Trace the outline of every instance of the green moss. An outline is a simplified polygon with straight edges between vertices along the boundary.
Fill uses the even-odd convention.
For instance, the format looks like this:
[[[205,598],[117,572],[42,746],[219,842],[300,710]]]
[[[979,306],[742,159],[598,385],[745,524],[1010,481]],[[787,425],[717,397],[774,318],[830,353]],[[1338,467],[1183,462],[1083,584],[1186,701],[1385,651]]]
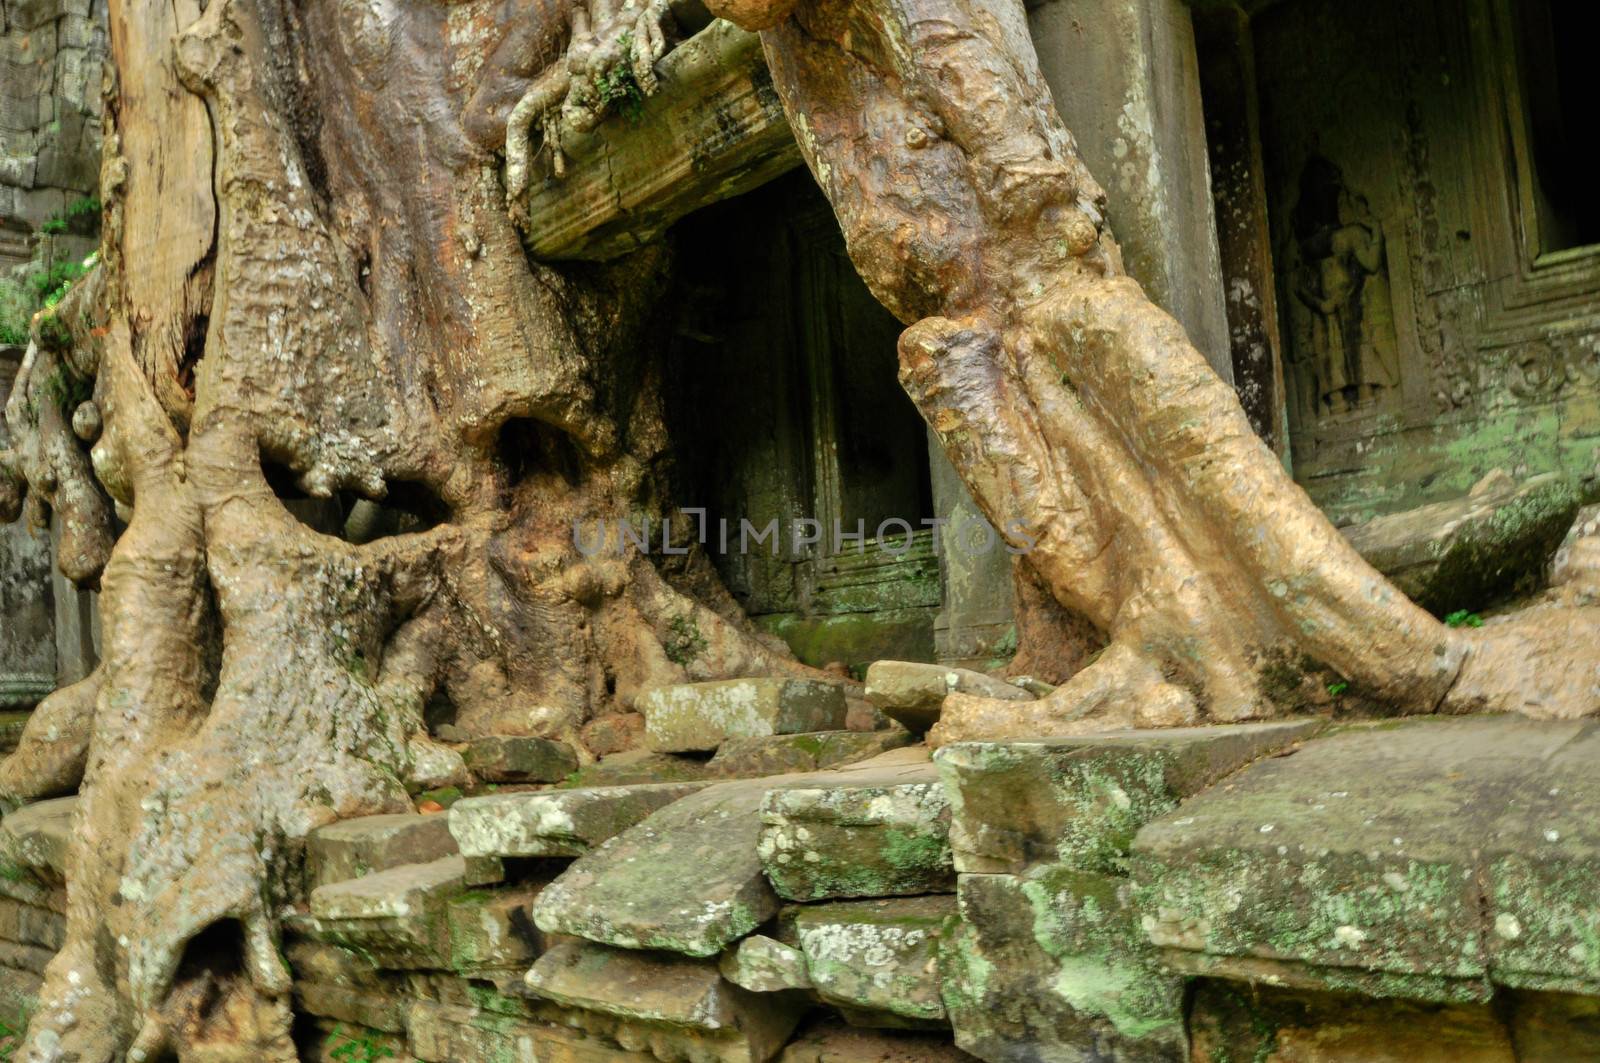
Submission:
[[[686,667],[701,656],[708,647],[708,642],[700,630],[692,614],[684,614],[673,617],[669,623],[667,637],[664,641],[663,648],[668,659],[681,667]]]

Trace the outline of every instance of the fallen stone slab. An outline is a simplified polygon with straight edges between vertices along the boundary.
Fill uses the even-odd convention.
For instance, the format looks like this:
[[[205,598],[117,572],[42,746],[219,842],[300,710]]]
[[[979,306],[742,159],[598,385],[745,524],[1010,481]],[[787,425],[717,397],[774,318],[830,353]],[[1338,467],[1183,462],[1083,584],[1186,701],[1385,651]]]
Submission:
[[[579,857],[665,806],[703,789],[706,784],[676,782],[497,794],[465,798],[454,804],[448,812],[448,830],[465,857]]]
[[[1003,1061],[1105,1059],[1177,1062],[1187,1058],[1184,1015],[1185,979],[1165,969],[1141,931],[1127,878],[1045,864],[1022,874],[962,874],[959,885],[960,922],[944,940],[942,956],[942,994],[958,1045],[982,1059]]]
[[[1504,470],[1495,470],[1478,482],[1466,496],[1383,516],[1341,530],[1357,551],[1415,601],[1439,615],[1462,609],[1475,609],[1516,591],[1533,588],[1541,579],[1580,508],[1575,488],[1558,474],[1539,475],[1519,484]]]
[[[956,897],[940,896],[840,902],[802,907],[788,916],[814,988],[822,999],[843,1009],[854,1024],[903,1026],[906,1022],[941,1024],[946,1018],[939,971],[941,941],[956,922]]]
[[[452,855],[457,848],[443,816],[403,813],[361,817],[331,824],[313,831],[307,841],[307,862],[311,887],[352,879],[407,864],[426,863]]]
[[[840,683],[811,679],[779,678],[753,678],[658,687],[642,693],[636,706],[646,719],[646,745],[658,752],[710,752],[729,738],[844,730],[846,711],[844,688]]]
[[[1178,806],[1178,802],[1259,758],[1286,749],[1318,732],[1321,721],[1286,721],[1269,723],[1112,732],[1078,737],[1002,742],[966,742],[943,747],[934,757],[952,804],[950,841],[957,872],[1020,873],[1035,864],[1060,863],[1091,871],[1121,874],[1126,868],[1128,847],[1139,827]]]
[[[744,938],[723,954],[718,968],[729,982],[753,992],[774,992],[812,988],[812,983],[807,972],[804,953],[792,946],[760,934],[754,934]]]
[[[914,737],[902,729],[876,731],[829,731],[800,734],[731,738],[722,743],[708,764],[709,773],[722,778],[748,778],[787,773],[820,770],[857,762],[912,743]]]
[[[557,945],[538,959],[525,977],[529,992],[569,1008],[598,1012],[631,1022],[682,1027],[717,1035],[718,1058],[763,1061],[776,1054],[809,1005],[801,994],[751,993],[724,980],[714,961],[698,961],[681,956],[616,949],[589,942],[569,941]]]
[[[490,735],[473,739],[464,749],[463,758],[468,769],[481,779],[492,782],[557,782],[566,778],[579,767],[577,756],[567,743],[539,737]]]
[[[916,734],[926,733],[939,719],[944,699],[950,693],[962,693],[1005,700],[1034,700],[1035,696],[1025,689],[971,670],[926,663],[899,661],[878,661],[869,666],[866,676],[865,696],[872,705]]]
[[[534,907],[535,923],[547,933],[565,934],[619,947],[658,949],[704,957],[713,956],[776,914],[781,903],[764,874],[758,850],[762,799],[769,791],[794,787],[888,785],[926,776],[927,753],[919,748],[908,748],[832,771],[715,784],[671,804],[577,860],[543,891]]]
[[[768,792],[761,806],[762,828],[758,851],[767,877],[780,897],[798,901],[954,892],[955,874],[949,843],[950,807],[936,769],[930,763],[924,771],[892,785],[794,787]]]
[[[1600,990],[1600,908],[1594,904],[1594,884],[1600,880],[1600,787],[1592,768],[1600,752],[1600,733],[1592,722],[1533,721],[1518,717],[1429,718],[1347,727],[1308,743],[1291,757],[1262,761],[1146,826],[1133,844],[1133,874],[1138,884],[1144,929],[1169,964],[1188,972],[1309,988],[1438,1001],[1487,1000],[1493,985],[1592,994]]]

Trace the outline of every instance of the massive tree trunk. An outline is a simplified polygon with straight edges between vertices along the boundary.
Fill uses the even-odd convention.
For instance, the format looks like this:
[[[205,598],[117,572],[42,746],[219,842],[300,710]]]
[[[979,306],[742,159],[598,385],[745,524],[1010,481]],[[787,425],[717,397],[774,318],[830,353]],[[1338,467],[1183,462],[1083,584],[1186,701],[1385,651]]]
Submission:
[[[1485,709],[1550,716],[1588,714],[1600,707],[1594,613],[1561,604],[1475,635],[1449,629],[1407,599],[1359,557],[1293,482],[1250,426],[1236,397],[1168,316],[1125,273],[1104,217],[1105,199],[1057,114],[1039,70],[1018,0],[713,0],[712,9],[762,31],[769,65],[809,166],[832,202],[856,267],[878,298],[909,326],[900,342],[901,379],[986,515],[1024,553],[1025,585],[1045,587],[1066,616],[1086,621],[1105,639],[1102,651],[1048,697],[1024,706],[963,695],[948,697],[934,741],[1248,719],[1288,708],[1308,680],[1348,682],[1369,699],[1401,711]]]
[[[107,108],[104,263],[53,312],[35,320],[33,348],[6,411],[17,445],[3,464],[22,473],[36,517],[48,502],[62,517],[67,574],[100,587],[105,650],[100,670],[42,705],[0,778],[10,803],[82,788],[68,870],[68,942],[51,966],[27,1042],[28,1059],[293,1060],[287,974],[278,950],[279,915],[299,892],[301,842],[312,829],[344,817],[412,809],[410,792],[461,778],[460,756],[428,738],[423,708],[444,703],[465,731],[559,736],[581,747],[581,725],[660,683],[805,670],[751,629],[699,555],[655,560],[635,548],[583,557],[572,526],[666,511],[668,450],[650,341],[671,256],[657,249],[608,266],[558,270],[529,262],[510,217],[495,149],[516,99],[545,51],[636,31],[640,20],[577,19],[562,5],[215,1],[153,5],[112,1],[109,17],[117,77]],[[17,508],[14,475],[0,503]]]
[[[605,110],[594,79],[625,60],[643,85],[666,16],[663,4],[286,0],[111,3],[116,79],[107,111],[105,262],[55,312],[35,321],[34,344],[6,412],[16,451],[0,460],[0,508],[16,509],[19,472],[37,517],[50,503],[62,518],[68,575],[100,586],[106,659],[94,677],[51,697],[0,774],[10,802],[82,787],[68,876],[68,934],[27,1035],[28,1060],[294,1059],[278,916],[298,896],[300,841],[321,823],[411,807],[408,792],[459,776],[459,758],[427,737],[423,708],[444,698],[468,729],[565,736],[650,684],[800,668],[756,636],[694,555],[670,570],[635,552],[586,559],[573,545],[571,524],[664,510],[667,448],[650,341],[668,255],[654,250],[608,266],[556,269],[526,260],[501,180],[501,147],[522,182],[532,124],[553,141]],[[729,0],[732,15],[765,26],[768,58],[810,166],[833,203],[862,276],[905,323],[901,375],[982,506],[1027,554],[1029,582],[1065,622],[1092,624],[1107,648],[1048,699],[1020,708],[952,696],[940,738],[1250,717],[1274,710],[1270,679],[1312,658],[1399,708],[1511,707],[1531,689],[1548,715],[1594,708],[1592,660],[1550,656],[1543,687],[1479,663],[1552,645],[1504,636],[1479,649],[1408,602],[1353,554],[1255,438],[1230,391],[1120,268],[1098,192],[1047,98],[1015,0],[806,0],[786,19],[787,5]],[[540,68],[565,47],[573,62]]]

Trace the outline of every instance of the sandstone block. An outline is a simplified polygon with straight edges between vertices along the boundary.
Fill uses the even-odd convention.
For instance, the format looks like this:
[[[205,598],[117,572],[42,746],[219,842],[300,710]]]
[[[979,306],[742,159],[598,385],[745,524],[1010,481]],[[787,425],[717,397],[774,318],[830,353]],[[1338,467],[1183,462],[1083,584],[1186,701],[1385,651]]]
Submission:
[[[559,782],[578,769],[578,759],[569,745],[558,741],[538,737],[490,735],[474,739],[466,746],[463,755],[467,768],[480,778],[491,782]]]
[[[1600,985],[1600,912],[1593,903],[1593,883],[1600,879],[1600,792],[1591,769],[1600,746],[1591,724],[1487,717],[1416,720],[1345,728],[1306,745],[1292,757],[1263,761],[1142,829],[1131,850],[1146,932],[1170,963],[1184,970],[1225,978],[1272,979],[1280,985],[1437,1001],[1485,1001],[1493,985],[1592,994]]]
[[[448,810],[448,828],[466,857],[579,857],[665,806],[704,788],[704,783],[663,783],[495,794],[461,799]]]
[[[943,952],[943,994],[958,1045],[984,1060],[1023,1063],[1039,1060],[1099,1060],[1178,1061],[1185,1058],[1184,979],[1161,968],[1156,951],[1142,938],[1127,879],[1047,864],[1022,875],[962,874],[959,885],[960,924],[945,940]]]
[[[882,897],[954,891],[955,875],[948,838],[950,814],[948,798],[931,764],[921,777],[893,785],[834,786],[775,790],[767,794],[762,804],[759,852],[763,868],[777,893],[786,899],[804,901],[853,897]]]
[[[1062,863],[1092,872],[1119,873],[1126,869],[1128,846],[1140,826],[1178,806],[1178,802],[1253,761],[1317,733],[1320,721],[1290,721],[1270,723],[1116,732],[1070,738],[951,744],[934,756],[951,800],[950,840],[957,872],[1018,873],[1037,863]]]
[[[743,939],[723,955],[718,969],[729,982],[753,992],[775,992],[793,989],[809,989],[812,985],[806,967],[805,955],[799,950],[765,935],[755,934]]]
[[[625,948],[652,948],[704,957],[714,955],[776,914],[780,903],[764,875],[758,849],[761,825],[760,804],[767,791],[800,786],[896,785],[908,778],[925,777],[927,760],[922,750],[904,749],[834,771],[715,784],[671,804],[577,860],[541,893],[534,910],[536,924],[547,933],[567,934]]]
[[[715,962],[693,960],[680,956],[615,949],[588,942],[563,942],[542,955],[525,977],[530,992],[568,1007],[610,1015],[632,1022],[683,1027],[716,1035],[721,1060],[765,1061],[775,1055],[799,1020],[807,1005],[803,997],[794,994],[750,993],[724,980]]]
[[[443,817],[402,813],[362,817],[335,823],[312,832],[307,842],[307,858],[312,888],[330,883],[354,879],[407,864],[422,864],[456,853],[457,846]]]
[[[935,664],[899,661],[878,661],[869,666],[866,676],[866,697],[872,705],[913,732],[923,734],[938,721],[943,701],[948,694],[957,692],[1005,700],[1033,700],[1033,695],[1021,688],[968,669],[946,667]]]
[[[830,731],[801,734],[732,738],[722,743],[708,765],[711,773],[723,778],[750,778],[776,774],[819,770],[861,761],[911,743],[914,739],[907,731],[896,729],[880,731]]]
[[[841,902],[803,907],[792,913],[792,926],[818,996],[846,1010],[853,1022],[862,1025],[901,1025],[906,1020],[938,1024],[947,1018],[940,983],[939,960],[941,941],[956,921],[956,904],[953,895],[882,900]]]
[[[839,730],[844,728],[846,708],[842,685],[818,679],[757,678],[661,687],[646,691],[638,700],[638,708],[646,718],[646,743],[658,752],[712,751],[729,738]]]

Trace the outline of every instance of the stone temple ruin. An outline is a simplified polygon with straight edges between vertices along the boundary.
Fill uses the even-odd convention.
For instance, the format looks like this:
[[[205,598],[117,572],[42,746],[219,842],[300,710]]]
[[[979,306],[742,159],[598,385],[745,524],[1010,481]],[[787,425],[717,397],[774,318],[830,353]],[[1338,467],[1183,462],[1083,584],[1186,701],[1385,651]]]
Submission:
[[[659,288],[641,326],[560,288],[575,333],[625,335],[649,357],[606,362],[594,394],[660,387],[641,436],[669,439],[666,504],[556,509],[563,572],[636,554],[716,607],[674,610],[617,663],[581,675],[583,713],[549,712],[516,670],[567,675],[569,645],[522,621],[529,613],[589,631],[542,582],[481,607],[510,665],[486,655],[423,692],[394,802],[282,832],[264,897],[298,1059],[342,1063],[907,1063],[1548,1061],[1600,1059],[1600,732],[1586,715],[1497,703],[1404,705],[1308,653],[1255,662],[1279,713],[1209,711],[1097,727],[1040,715],[1000,733],[944,729],[963,698],[999,713],[1048,702],[1115,649],[1104,625],[1071,620],[1036,638],[1061,596],[1025,568],[981,482],[925,402],[847,197],[828,181],[825,108],[806,109],[786,28],[850,5],[862,36],[869,0],[780,3],[591,3],[582,21],[620,54],[593,80],[494,46],[460,69],[495,131],[487,157],[526,256],[611,291]],[[1592,607],[1600,588],[1600,210],[1584,179],[1593,14],[1561,0],[1455,0],[1371,6],[1325,0],[1027,0],[1025,28],[1050,98],[1103,196],[1123,265],[1233,390],[1254,434],[1367,564],[1462,638],[1554,601]],[[121,549],[136,521],[130,474],[102,452],[120,415],[108,366],[121,319],[84,304],[135,305],[134,263],[108,252],[169,231],[136,224],[141,137],[194,118],[138,123],[128,86],[160,18],[135,4],[0,2],[0,400],[0,504],[14,481],[27,518],[0,528],[0,748],[21,750],[0,775],[0,1060],[283,1060],[230,1005],[253,931],[232,909],[178,945],[163,1006],[140,998],[133,961],[111,973],[121,1042],[100,1055],[68,1051],[74,1021],[47,1017],[95,898],[79,885],[96,746],[46,703],[120,668],[112,566],[85,566],[62,458],[14,459],[53,414]],[[316,484],[288,444],[250,459],[295,529],[361,550],[434,532],[466,508],[427,461],[368,490]],[[306,119],[326,68],[307,56],[321,4],[306,3],[234,51],[281,50],[281,140],[314,159],[268,190],[312,184],[337,201],[331,118]],[[526,522],[534,483],[578,483],[600,445],[538,411],[474,423]],[[249,157],[247,88],[187,35],[160,67],[212,107],[217,159]],[[175,438],[225,374],[206,310],[176,332]],[[559,4],[465,0],[438,18],[454,41],[512,41]],[[347,611],[328,625],[345,681],[381,688],[401,640],[370,649]],[[543,554],[495,539],[442,569],[538,567]],[[231,276],[213,247],[179,269],[187,299],[208,300]],[[29,743],[78,748],[76,769],[34,780]],[[238,647],[220,640],[199,686],[220,705]],[[364,299],[396,275],[381,251],[350,260]],[[909,134],[863,197],[901,195],[894,160],[923,147]],[[203,629],[239,622],[219,590],[195,607]],[[362,86],[392,53],[347,46]],[[210,0],[191,14],[224,23],[255,0]],[[141,945],[103,932],[93,966]],[[724,615],[760,650],[725,650]],[[218,163],[218,201],[247,168]],[[247,240],[219,208],[217,240]],[[132,870],[105,905],[136,900]],[[390,587],[350,609],[390,609]],[[326,577],[307,568],[280,595]]]

